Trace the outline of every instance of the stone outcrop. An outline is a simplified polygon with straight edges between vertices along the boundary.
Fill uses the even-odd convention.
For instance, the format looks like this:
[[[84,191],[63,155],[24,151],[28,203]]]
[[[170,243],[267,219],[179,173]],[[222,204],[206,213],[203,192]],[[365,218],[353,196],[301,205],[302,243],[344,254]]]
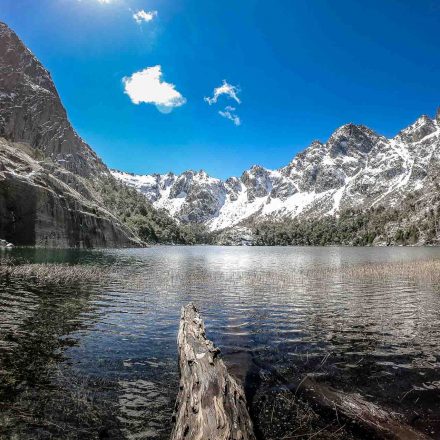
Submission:
[[[137,246],[141,243],[133,236],[132,232],[119,223],[114,217],[96,202],[83,196],[53,173],[48,172],[44,165],[33,159],[26,152],[28,148],[25,144],[11,143],[0,138],[0,161],[1,165],[0,176],[0,236],[16,245],[31,245],[53,247],[110,247]],[[59,169],[65,180],[76,179],[74,175],[69,178],[70,172],[63,169]],[[49,168],[53,170],[53,164]]]
[[[49,73],[9,27],[5,24],[0,22],[0,136],[15,142],[25,142],[33,148],[41,150],[45,157],[50,157],[61,166],[77,174],[88,176],[97,172],[106,170],[105,166],[90,147],[81,139],[71,126],[54,84]]]

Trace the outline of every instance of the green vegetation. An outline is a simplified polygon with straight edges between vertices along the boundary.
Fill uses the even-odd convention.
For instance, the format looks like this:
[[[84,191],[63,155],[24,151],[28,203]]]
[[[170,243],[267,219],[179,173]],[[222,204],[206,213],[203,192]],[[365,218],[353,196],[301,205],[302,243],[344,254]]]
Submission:
[[[280,221],[264,221],[253,226],[252,231],[255,245],[342,245],[367,246],[378,242],[388,245],[394,244],[407,245],[416,244],[423,237],[424,244],[437,244],[440,233],[440,205],[439,200],[423,202],[417,200],[418,194],[410,194],[403,202],[400,208],[386,208],[381,206],[363,211],[358,209],[349,209],[341,212],[338,217],[330,216],[308,219],[288,219]]]
[[[113,178],[102,178],[96,188],[103,202],[103,206],[111,212],[138,235],[142,240],[148,243],[164,243],[187,244],[205,243],[207,240],[207,232],[203,225],[180,225],[163,210],[157,210],[150,204],[142,194]]]
[[[302,219],[267,220],[250,225],[254,245],[310,245],[315,246],[342,245],[366,246],[380,243],[387,245],[414,245],[422,240],[426,244],[437,244],[440,233],[440,195],[428,201],[421,201],[422,193],[412,193],[406,197],[399,208],[375,207],[367,210],[349,209],[340,212],[338,216],[325,216],[320,218]],[[163,210],[157,210],[136,190],[108,176],[100,181],[96,187],[103,205],[143,240],[148,243],[198,244],[216,244],[227,231],[211,233],[202,225],[180,225]]]
[[[387,212],[381,209],[364,211],[356,210],[348,210],[341,213],[339,217],[329,216],[304,220],[296,219],[277,222],[263,222],[257,225],[253,230],[255,238],[255,244],[260,245],[338,245],[371,245],[377,236],[382,236],[385,232],[385,226],[388,222],[397,220],[398,211]]]

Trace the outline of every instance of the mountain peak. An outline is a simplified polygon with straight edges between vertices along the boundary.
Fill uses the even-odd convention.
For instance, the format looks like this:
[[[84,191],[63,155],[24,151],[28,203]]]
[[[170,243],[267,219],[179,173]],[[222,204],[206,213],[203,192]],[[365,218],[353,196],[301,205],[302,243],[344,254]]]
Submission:
[[[4,23],[0,22],[0,65],[2,69],[3,80],[6,84],[12,82],[19,75],[27,75],[34,85],[41,87],[52,93],[57,93],[50,74],[42,65],[33,54],[23,43],[15,33]]]
[[[249,171],[256,172],[262,172],[266,171],[266,169],[260,165],[259,165],[256,164],[252,165]]]
[[[417,120],[404,129],[399,132],[396,137],[401,140],[408,142],[417,142],[423,139],[423,138],[436,131],[437,129],[436,125],[433,119],[426,115],[421,115]]]
[[[436,172],[436,163],[430,159],[440,151],[439,138],[435,136],[428,137],[425,143],[411,147],[405,139],[401,139],[398,146],[383,136],[378,134],[366,126],[350,123],[337,128],[326,143],[315,141],[306,149],[297,154],[290,164],[277,170],[272,170],[254,164],[239,177],[231,177],[224,182],[213,178],[201,179],[202,170],[190,179],[180,177],[169,183],[170,191],[156,185],[141,185],[141,179],[136,186],[157,208],[166,208],[178,221],[203,223],[213,231],[267,218],[271,219],[333,215],[346,208],[363,208],[385,203],[392,205],[399,204],[403,196],[423,187],[427,176]],[[438,124],[426,116],[422,116],[408,130],[412,136],[421,128],[434,126],[438,130]]]
[[[61,166],[82,176],[86,176],[107,170],[96,154],[76,133],[70,123],[55,86],[49,73],[13,31],[5,23],[0,23],[0,91],[0,136],[10,141],[27,143],[30,147],[41,150],[45,156],[51,158]],[[31,107],[28,102],[33,102]]]
[[[341,126],[334,131],[330,138],[340,136],[355,136],[360,134],[370,136],[378,137],[379,135],[367,126],[360,124],[355,124],[350,122]]]
[[[348,123],[338,128],[330,137],[327,143],[331,156],[344,155],[351,155],[361,153],[368,153],[380,137],[376,132],[364,125],[357,125],[353,123]]]
[[[310,147],[319,147],[325,145],[319,140],[313,140],[309,146]]]

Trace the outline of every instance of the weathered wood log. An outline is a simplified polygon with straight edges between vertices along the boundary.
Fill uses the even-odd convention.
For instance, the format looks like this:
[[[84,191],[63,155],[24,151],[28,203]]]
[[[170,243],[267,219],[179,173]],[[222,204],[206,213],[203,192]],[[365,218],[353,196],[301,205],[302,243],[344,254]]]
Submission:
[[[414,429],[403,421],[399,414],[387,410],[373,403],[366,400],[358,393],[348,393],[336,390],[324,384],[321,384],[309,378],[305,378],[297,390],[304,397],[319,411],[326,410],[334,413],[335,417],[342,422],[352,424],[351,428],[359,427],[370,436],[368,438],[403,440],[426,440],[430,438],[421,432]]]
[[[252,423],[248,411],[244,391],[234,378],[229,374],[225,365],[219,356],[220,351],[211,341],[206,338],[204,324],[194,304],[188,304],[182,311],[178,339],[180,378],[180,388],[175,407],[175,424],[170,440],[255,440]]]

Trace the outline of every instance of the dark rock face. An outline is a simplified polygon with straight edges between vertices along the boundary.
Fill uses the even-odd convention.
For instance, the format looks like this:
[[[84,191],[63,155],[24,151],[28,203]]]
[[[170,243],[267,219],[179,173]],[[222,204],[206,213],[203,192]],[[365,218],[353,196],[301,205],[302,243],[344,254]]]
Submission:
[[[103,175],[111,176],[107,168],[88,145],[80,138],[71,126],[49,73],[26,47],[9,27],[0,21],[0,237],[19,245],[32,245],[58,247],[93,247],[136,246],[141,242],[110,213],[104,209],[91,184],[92,178],[96,184]]]
[[[50,247],[114,247],[127,245],[127,240],[123,233],[115,224],[104,217],[78,210],[78,204],[74,199],[57,197],[50,189],[45,189],[17,179],[5,179],[0,185],[0,231],[1,236],[17,245],[32,245]]]
[[[341,127],[333,133],[327,143],[327,146],[330,150],[331,157],[335,157],[339,155],[346,156],[348,155],[355,156],[369,153],[380,138],[379,136],[367,127],[350,123]]]
[[[178,176],[174,184],[171,188],[170,195],[171,198],[181,198],[186,196],[190,190],[190,188],[194,174],[192,171],[185,171],[182,175]]]
[[[224,195],[226,191],[223,182],[216,179],[210,179],[205,172],[201,171],[200,172],[188,171],[177,177],[176,181],[172,185],[170,191],[170,198],[183,199],[187,202],[179,211],[179,217],[182,222],[187,223],[202,223],[218,213],[222,203]]]
[[[277,184],[273,186],[273,187],[270,193],[270,197],[273,198],[277,198],[283,201],[298,192],[298,190],[294,183],[289,181],[286,179],[282,179],[281,181],[277,182]]]
[[[272,189],[272,183],[269,174],[266,169],[260,166],[255,165],[249,170],[244,172],[242,176],[241,175],[241,180],[247,189],[247,197],[250,202],[254,201],[258,197],[263,197],[268,195]]]
[[[97,203],[82,196],[55,175],[47,173],[43,166],[26,154],[26,146],[5,141],[0,138],[0,160],[4,168],[0,172],[0,236],[16,245],[31,245],[53,247],[119,247],[140,245],[138,241],[134,238],[132,232],[123,226]],[[64,171],[68,175],[72,173]]]
[[[35,228],[36,222],[37,196],[36,195],[37,191],[35,186],[28,185],[15,179],[5,177],[3,181],[0,181],[0,236],[12,242],[16,245],[21,245],[36,244],[36,239]],[[26,193],[26,198],[22,196]]]
[[[235,177],[229,177],[225,182],[225,186],[227,193],[229,193],[230,200],[235,201],[238,199],[238,195],[241,189],[241,184],[239,179]]]
[[[328,168],[316,166],[308,169],[304,174],[304,184],[303,188],[311,189],[314,188],[318,192],[322,192],[327,190],[339,188],[344,184],[345,178],[344,174],[340,170],[332,168]]]

